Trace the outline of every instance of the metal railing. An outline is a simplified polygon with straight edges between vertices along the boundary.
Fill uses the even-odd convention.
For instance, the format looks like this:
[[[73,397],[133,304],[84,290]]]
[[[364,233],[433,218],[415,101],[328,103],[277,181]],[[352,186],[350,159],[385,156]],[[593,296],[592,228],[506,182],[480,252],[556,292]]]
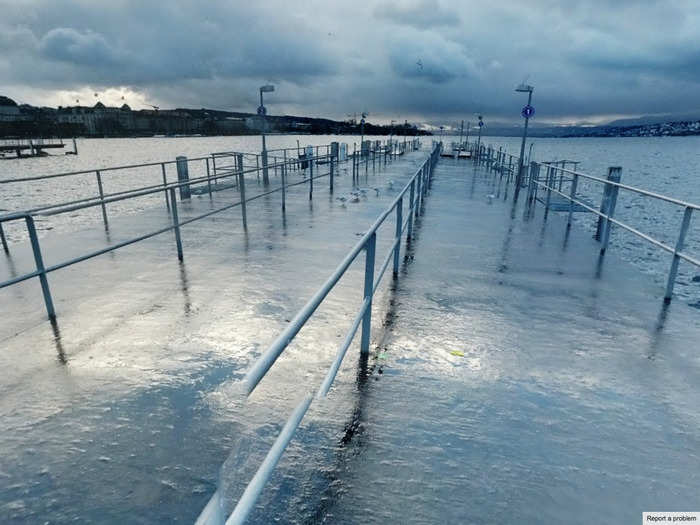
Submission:
[[[201,173],[195,180],[206,180],[208,193],[230,187],[217,187],[211,184],[223,176],[234,176],[234,185],[236,180],[235,176],[240,169],[253,168],[261,169],[260,154],[239,152],[218,152],[205,156],[190,158],[179,156],[176,160],[123,165],[34,176],[0,179],[0,185],[10,185],[20,183],[27,183],[79,176],[94,176],[96,195],[52,204],[42,204],[16,211],[16,213],[26,212],[32,214],[84,203],[100,202],[104,227],[107,231],[109,226],[107,209],[102,202],[106,199],[158,188],[165,189],[169,186],[168,175],[168,168],[176,168],[179,174],[184,159],[186,170]],[[104,190],[105,177],[135,172],[142,178],[153,176],[159,179],[159,183],[108,193]],[[272,156],[272,163],[268,168],[273,170],[275,176],[280,175],[282,162],[286,163],[285,172],[302,170],[301,159],[284,156]],[[330,145],[312,146],[316,152],[325,151],[314,156],[318,158],[326,158],[330,153]],[[1,221],[0,223],[0,242],[5,252],[9,252],[9,246]],[[168,210],[170,205],[167,195],[165,195],[165,205]],[[155,173],[147,173],[148,168],[157,168]],[[259,181],[261,171],[257,171],[257,176]],[[244,160],[239,163],[241,154]],[[303,165],[308,168],[308,162]],[[292,147],[284,150],[291,151]],[[270,150],[280,152],[281,150]]]
[[[595,237],[600,243],[600,257],[604,256],[608,247],[612,227],[616,226],[629,233],[670,254],[671,260],[666,280],[664,302],[669,304],[672,299],[680,261],[682,260],[700,268],[700,260],[685,252],[686,241],[694,211],[700,210],[700,205],[629,185],[620,182],[622,167],[609,167],[607,178],[602,178],[566,168],[566,164],[576,161],[564,160],[539,163],[531,161],[529,166],[524,166],[520,185],[528,190],[526,200],[528,207],[532,208],[538,200],[539,190],[546,192],[546,196],[542,199],[545,210],[543,220],[547,220],[552,201],[552,194],[561,197],[568,203],[566,227],[571,228],[573,214],[576,208],[593,213],[598,219]],[[675,244],[671,246],[631,225],[614,217],[620,190],[670,204],[683,209],[683,216],[681,220]],[[516,180],[515,171],[518,164],[518,157],[508,154],[500,148],[497,152],[493,147],[481,145],[478,149],[472,144],[475,162],[486,165],[488,171],[507,175],[506,184]],[[595,206],[585,200],[579,191],[579,180],[589,181],[602,187],[600,206]],[[539,177],[544,171],[544,178]]]
[[[32,210],[0,215],[0,228],[3,223],[24,220],[34,256],[36,267],[34,271],[0,282],[0,289],[11,286],[35,277],[40,279],[46,310],[50,320],[54,320],[56,315],[47,275],[52,272],[170,231],[174,231],[178,260],[183,261],[183,253],[180,228],[190,223],[236,207],[241,207],[243,228],[247,229],[247,214],[246,207],[248,203],[270,194],[281,192],[282,211],[286,210],[286,192],[288,188],[309,183],[309,199],[313,198],[314,180],[328,176],[330,180],[330,189],[332,193],[336,167],[335,159],[331,156],[325,155],[308,159],[309,175],[296,182],[287,182],[286,174],[289,163],[276,163],[273,167],[280,167],[282,185],[250,197],[245,196],[245,175],[256,172],[257,168],[231,170],[219,175],[208,175],[175,183],[165,182],[160,185],[109,195],[101,194],[99,198],[83,199],[59,205],[47,206]],[[171,215],[172,223],[167,226],[111,245],[47,267],[44,265],[42,252],[34,223],[34,216],[46,217],[98,206],[102,207],[105,223],[107,227],[105,208],[106,204],[151,195],[163,192]],[[181,198],[189,193],[192,186],[208,184],[210,193],[212,180],[235,178],[240,197],[237,201],[181,221],[178,216],[176,190],[181,191]],[[329,172],[314,174],[318,161],[327,161]],[[242,154],[239,154],[238,165],[243,167]],[[4,246],[7,246],[2,229],[0,229]],[[77,174],[85,172],[73,172]]]
[[[398,277],[401,243],[405,232],[408,243],[413,236],[414,220],[422,214],[424,200],[431,185],[434,167],[439,158],[440,145],[435,143],[430,154],[417,170],[390,205],[376,220],[346,256],[331,275],[255,363],[245,376],[244,383],[245,394],[249,396],[288,346],[361,253],[365,253],[363,301],[324,379],[316,393],[316,398],[324,398],[328,393],[344,358],[361,325],[360,353],[369,354],[371,324],[372,300],[389,265],[393,263],[393,275]],[[240,524],[245,522],[273,471],[313,401],[313,395],[308,393],[293,411],[256,473],[248,484],[230,516],[226,520],[227,525]],[[375,278],[375,267],[377,236],[378,229],[392,213],[395,213],[395,228],[392,244]],[[222,516],[222,497],[218,489],[205,507],[197,520],[198,525],[218,523]],[[408,195],[408,202],[404,211],[404,200]]]

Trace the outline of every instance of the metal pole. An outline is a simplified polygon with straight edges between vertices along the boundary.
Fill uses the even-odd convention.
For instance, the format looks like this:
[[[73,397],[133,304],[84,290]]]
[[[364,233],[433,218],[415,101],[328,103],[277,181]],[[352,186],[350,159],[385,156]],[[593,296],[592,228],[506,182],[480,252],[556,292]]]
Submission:
[[[211,187],[210,170],[209,161],[208,156],[206,159],[205,157],[206,165],[206,171],[207,177],[208,191],[210,199],[212,198],[212,191]]]
[[[572,220],[574,205],[574,201],[576,194],[578,182],[578,175],[574,174],[571,187],[570,198],[570,202],[567,223],[567,229],[570,229]]]
[[[239,187],[240,197],[242,217],[243,226],[244,230],[247,230],[247,212],[246,208],[245,185],[245,180],[243,171],[242,170],[238,173]]]
[[[39,241],[36,232],[34,221],[30,215],[25,218],[37,270],[41,286],[46,309],[49,320],[55,320],[56,316],[51,294],[41,252]]]
[[[330,187],[330,193],[333,194],[334,188],[334,158],[332,154],[330,156],[330,171],[329,175],[330,183],[329,181]]]
[[[104,201],[104,195],[101,177],[100,171],[96,169],[96,175],[98,187],[100,198],[102,212],[104,225],[105,226],[105,230],[109,230],[106,208]]]
[[[422,180],[420,175],[415,178],[417,184],[416,193],[415,210],[415,214],[416,220],[419,216],[420,205],[421,201],[423,192],[422,193],[421,182]]]
[[[268,164],[267,159],[266,141],[265,132],[267,123],[266,119],[266,115],[263,111],[262,118],[262,155],[263,177],[263,182],[264,186],[269,186],[269,180],[267,164]],[[263,92],[264,91],[260,90],[260,106],[264,109],[263,96]]]
[[[546,199],[544,216],[543,220],[546,221],[548,217],[549,210],[551,201],[551,196],[552,188],[554,184],[555,176],[555,172],[554,174],[556,168],[552,165],[548,165],[547,170],[547,194]]]
[[[529,117],[525,117],[525,121],[522,140],[521,145],[519,161],[518,166],[518,172],[516,176],[516,187],[514,193],[514,202],[517,202],[519,194],[522,179],[523,161],[525,147],[527,136]],[[532,91],[528,91],[528,107],[531,103],[532,97]]]
[[[284,212],[286,209],[286,172],[287,164],[285,163],[282,167],[281,175],[282,183],[282,211]]]
[[[314,174],[313,165],[313,161],[314,160],[309,160],[310,175],[309,184],[310,182],[309,189],[309,200],[312,200],[313,194],[313,180]],[[313,159],[313,155],[312,158]]]
[[[9,253],[9,249],[2,223],[0,221],[0,240],[2,243],[3,249],[5,253]]]
[[[609,204],[603,232],[602,237],[600,255],[604,255],[608,245],[612,224],[609,219],[613,217],[616,205],[619,188],[617,185],[612,185]],[[609,167],[609,179],[617,175],[619,181],[621,178],[621,167]],[[613,170],[619,172],[615,175],[612,174]]]
[[[410,190],[410,196],[408,213],[409,213],[408,223],[407,238],[407,242],[409,245],[412,238],[413,232],[413,220],[414,212],[413,214],[415,199],[414,201],[415,193],[415,179],[411,181]]]
[[[394,250],[393,273],[394,277],[398,276],[399,268],[399,264],[401,244],[402,228],[403,221],[402,217],[403,197],[398,200],[396,207],[396,218],[395,239],[396,245]]]
[[[680,257],[679,259],[678,253],[682,251],[684,247],[686,235],[689,229],[693,209],[690,207],[686,207],[676,245],[673,253],[671,266],[669,272],[665,295],[664,298],[664,302],[668,304],[671,300],[673,295],[673,290],[677,274]]]
[[[166,172],[165,163],[161,163],[162,179],[163,180],[164,194],[166,205],[167,210],[170,211],[170,204],[167,189],[167,179]]]
[[[361,350],[361,354],[368,354],[370,341],[371,329],[372,297],[374,286],[374,271],[375,261],[376,239],[376,231],[369,238],[365,247],[366,254],[365,263],[364,294],[364,298],[368,305],[362,321]]]
[[[170,197],[172,214],[177,251],[179,261],[183,261],[183,252],[181,240],[179,218],[178,219],[177,201],[174,187],[169,189]]]
[[[609,184],[605,184],[601,204],[599,212],[603,215],[607,215],[612,191],[614,185]],[[596,232],[594,238],[599,241],[601,240],[605,219],[599,215]],[[608,173],[607,180],[612,182],[619,183],[620,181],[621,172],[608,169]]]

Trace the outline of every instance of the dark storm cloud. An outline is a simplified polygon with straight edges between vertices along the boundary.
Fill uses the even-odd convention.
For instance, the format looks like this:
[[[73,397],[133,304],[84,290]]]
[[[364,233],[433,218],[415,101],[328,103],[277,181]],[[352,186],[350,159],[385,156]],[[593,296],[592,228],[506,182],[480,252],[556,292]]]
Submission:
[[[415,28],[424,29],[443,26],[459,26],[459,10],[454,10],[446,9],[436,0],[422,0],[414,4],[410,4],[406,5],[391,1],[378,5],[373,12],[376,18],[390,23],[410,26]]]
[[[371,0],[362,3],[309,0],[292,6],[283,0],[261,2],[172,0],[160,3],[126,0],[104,2],[31,0],[0,0],[0,92],[33,103],[56,103],[59,91],[123,88],[142,95],[142,99],[165,106],[203,106],[247,110],[257,106],[256,89],[261,83],[274,82],[278,90],[269,98],[271,111],[340,117],[365,109],[382,118],[457,119],[480,111],[493,118],[517,118],[523,97],[513,92],[513,86],[525,78],[534,85],[538,119],[586,119],[598,115],[641,114],[655,112],[685,112],[700,109],[700,5],[696,2],[627,0],[466,2],[462,0]]]

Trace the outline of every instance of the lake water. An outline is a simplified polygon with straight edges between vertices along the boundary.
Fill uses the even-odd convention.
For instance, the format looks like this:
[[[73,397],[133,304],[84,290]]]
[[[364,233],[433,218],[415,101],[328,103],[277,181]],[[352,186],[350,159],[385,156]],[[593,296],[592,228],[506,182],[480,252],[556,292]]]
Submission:
[[[641,137],[637,138],[533,138],[532,160],[543,161],[566,159],[579,161],[579,171],[605,178],[608,166],[622,166],[622,182],[695,203],[700,203],[700,137]],[[222,151],[259,152],[261,144],[260,136],[139,138],[114,139],[78,139],[79,156],[54,155],[40,158],[4,160],[0,163],[0,180],[141,163],[172,161],[177,156],[199,157]],[[31,208],[44,204],[63,202],[97,195],[97,185],[93,174],[0,186],[0,213]],[[675,245],[683,212],[682,208],[622,190],[619,196],[616,217],[670,246]],[[630,233],[613,230],[612,245],[625,258],[662,285],[668,270],[671,256]],[[160,166],[102,173],[105,194],[162,182]],[[39,217],[36,222],[41,236],[51,231],[69,231],[101,223],[101,210],[96,207],[55,217]],[[267,140],[268,149],[327,144],[334,140],[350,143],[359,142],[360,136],[271,135]],[[682,262],[676,292],[694,304],[700,301],[700,270]],[[155,194],[108,205],[109,216],[137,213],[149,207],[163,204],[163,194]],[[521,140],[516,137],[483,137],[483,143],[505,148],[509,153],[518,154]],[[687,239],[687,252],[700,257],[700,218],[694,217]],[[579,190],[594,203],[600,202],[601,186],[581,180]],[[23,225],[5,226],[9,240],[15,242],[26,239]],[[593,230],[595,222],[591,214],[577,214],[575,220],[580,226]],[[190,177],[206,174],[205,162],[190,166]],[[176,179],[174,165],[167,167],[168,181]],[[380,139],[388,137],[366,137]]]

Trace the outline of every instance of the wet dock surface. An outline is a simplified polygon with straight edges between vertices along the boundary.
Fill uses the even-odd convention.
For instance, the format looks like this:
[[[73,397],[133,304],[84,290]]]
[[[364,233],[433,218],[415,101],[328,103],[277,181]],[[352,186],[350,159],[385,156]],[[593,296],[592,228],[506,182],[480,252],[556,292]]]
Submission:
[[[574,228],[568,237],[556,212],[544,226],[541,207],[529,219],[469,160],[440,159],[426,206],[395,288],[385,284],[374,305],[373,353],[364,363],[353,345],[327,401],[315,403],[260,501],[251,522],[338,523],[491,523],[516,518],[525,523],[588,523],[602,515],[614,523],[639,522],[642,510],[686,510],[698,507],[700,334],[697,311],[679,303],[662,310],[662,290],[610,253],[600,270],[595,241]],[[289,192],[284,219],[276,194],[248,206],[248,234],[243,234],[238,208],[183,228],[185,263],[177,263],[172,233],[55,273],[50,278],[59,319],[56,327],[45,321],[38,283],[32,281],[3,291],[0,363],[4,371],[0,387],[0,514],[9,522],[192,523],[218,485],[233,505],[300,396],[318,386],[361,300],[363,265],[357,263],[245,404],[237,385],[255,357],[271,342],[380,212],[426,154],[425,148],[360,181],[367,194],[350,203],[350,174],[339,177],[332,197],[322,179],[310,204],[304,185]],[[42,243],[45,258],[64,257],[106,241],[104,232],[94,230]],[[163,210],[148,210],[112,224],[112,241],[169,220]],[[2,273],[29,269],[30,260],[21,248],[0,266]],[[379,233],[377,254],[384,254],[394,232],[390,222]],[[206,195],[180,211],[182,220],[207,208]]]

